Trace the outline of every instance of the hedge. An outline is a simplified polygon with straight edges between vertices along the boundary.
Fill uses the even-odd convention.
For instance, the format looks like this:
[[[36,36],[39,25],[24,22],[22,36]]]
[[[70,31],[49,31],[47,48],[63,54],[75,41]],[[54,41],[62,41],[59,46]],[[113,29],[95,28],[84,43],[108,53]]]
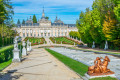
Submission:
[[[14,46],[13,45],[9,45],[11,46],[4,47],[0,49],[0,63],[10,60],[12,58],[13,54],[12,49],[13,51]]]

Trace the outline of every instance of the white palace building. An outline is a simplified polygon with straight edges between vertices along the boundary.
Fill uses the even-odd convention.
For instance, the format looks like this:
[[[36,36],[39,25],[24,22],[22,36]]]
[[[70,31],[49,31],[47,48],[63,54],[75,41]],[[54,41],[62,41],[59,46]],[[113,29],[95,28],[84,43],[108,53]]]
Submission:
[[[64,22],[57,18],[57,15],[55,20],[54,23],[50,22],[52,21],[45,18],[44,8],[43,10],[42,16],[41,19],[37,22],[39,23],[33,23],[32,19],[31,18],[27,20],[25,24],[21,24],[17,25],[18,27],[14,29],[19,33],[20,36],[24,38],[25,37],[54,37],[65,36],[69,36],[69,32],[72,31],[78,31],[77,26],[76,28],[75,24],[64,24]]]

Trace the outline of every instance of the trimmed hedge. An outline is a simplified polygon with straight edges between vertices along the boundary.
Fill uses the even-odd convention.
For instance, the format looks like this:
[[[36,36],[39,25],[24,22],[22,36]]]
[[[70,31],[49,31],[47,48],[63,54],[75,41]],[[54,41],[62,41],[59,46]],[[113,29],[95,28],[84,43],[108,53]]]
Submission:
[[[12,51],[14,47],[13,45],[9,45],[11,46],[4,47],[0,49],[0,63],[6,62],[7,61],[11,59],[12,59],[13,55],[13,52]]]
[[[13,43],[14,38],[6,38],[5,36],[4,40],[4,44],[3,42],[3,38],[1,36],[0,39],[0,47],[2,47],[4,45],[5,46],[9,45]]]

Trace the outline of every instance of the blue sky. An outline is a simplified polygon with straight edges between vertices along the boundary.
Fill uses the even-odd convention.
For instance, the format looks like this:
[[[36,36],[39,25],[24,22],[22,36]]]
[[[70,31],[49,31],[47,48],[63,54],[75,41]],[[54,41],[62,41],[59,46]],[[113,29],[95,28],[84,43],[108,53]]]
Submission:
[[[77,19],[79,18],[79,15],[81,11],[86,11],[84,10],[88,7],[92,7],[91,6],[93,2],[93,0],[12,0],[14,8],[14,14],[15,12],[13,19],[14,17],[15,24],[19,18],[21,22],[24,18],[25,20],[31,16],[33,16],[35,14],[38,20],[39,18],[40,20],[42,13],[43,9],[43,5],[45,10],[45,15],[48,16],[51,21],[54,22],[56,15],[57,13],[58,18],[59,18],[63,21],[65,22],[63,23],[71,24],[75,24]]]

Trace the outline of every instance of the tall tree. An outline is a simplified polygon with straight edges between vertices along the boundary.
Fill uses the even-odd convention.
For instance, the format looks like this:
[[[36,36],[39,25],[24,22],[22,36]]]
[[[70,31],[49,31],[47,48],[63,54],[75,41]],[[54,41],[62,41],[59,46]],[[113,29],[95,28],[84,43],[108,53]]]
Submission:
[[[5,24],[6,21],[10,21],[12,17],[13,13],[14,14],[12,5],[10,4],[12,4],[11,1],[12,0],[0,0],[0,24],[4,22]]]
[[[34,13],[33,18],[33,23],[37,23],[37,19]]]
[[[25,24],[25,20],[23,18],[22,24]]]
[[[19,19],[18,18],[17,24],[21,24]]]

